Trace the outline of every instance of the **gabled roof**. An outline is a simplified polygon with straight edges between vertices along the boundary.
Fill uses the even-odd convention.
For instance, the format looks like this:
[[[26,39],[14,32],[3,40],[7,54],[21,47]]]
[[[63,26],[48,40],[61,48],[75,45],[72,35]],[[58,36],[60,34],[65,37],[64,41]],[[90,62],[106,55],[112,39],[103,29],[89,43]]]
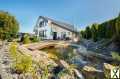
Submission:
[[[59,21],[54,20],[50,18],[43,16],[39,16],[39,19],[42,18],[46,20],[50,20],[52,23],[53,24],[57,25],[62,28],[66,29],[73,32],[77,32],[77,31],[74,27],[74,25],[73,25]]]

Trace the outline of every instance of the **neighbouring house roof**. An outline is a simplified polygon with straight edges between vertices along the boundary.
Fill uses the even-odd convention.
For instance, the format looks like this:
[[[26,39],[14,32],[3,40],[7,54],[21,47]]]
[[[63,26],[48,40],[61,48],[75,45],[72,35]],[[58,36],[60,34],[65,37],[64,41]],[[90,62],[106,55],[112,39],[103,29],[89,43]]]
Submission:
[[[73,25],[59,21],[54,20],[50,18],[43,16],[39,16],[39,19],[42,18],[46,20],[50,20],[52,24],[58,25],[60,27],[68,30],[73,32],[77,32],[77,31],[74,27],[74,25]]]

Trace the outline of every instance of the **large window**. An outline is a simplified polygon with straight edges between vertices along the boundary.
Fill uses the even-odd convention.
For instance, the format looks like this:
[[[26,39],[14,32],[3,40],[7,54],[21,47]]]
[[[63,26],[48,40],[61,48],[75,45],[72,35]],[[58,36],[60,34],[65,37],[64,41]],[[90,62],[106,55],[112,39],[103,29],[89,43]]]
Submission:
[[[43,27],[46,26],[46,22],[44,21],[42,21],[39,23],[39,27]]]
[[[39,34],[38,33],[38,30],[35,30],[35,35]]]
[[[46,37],[46,30],[41,30],[43,31],[39,31],[39,36],[42,37]]]

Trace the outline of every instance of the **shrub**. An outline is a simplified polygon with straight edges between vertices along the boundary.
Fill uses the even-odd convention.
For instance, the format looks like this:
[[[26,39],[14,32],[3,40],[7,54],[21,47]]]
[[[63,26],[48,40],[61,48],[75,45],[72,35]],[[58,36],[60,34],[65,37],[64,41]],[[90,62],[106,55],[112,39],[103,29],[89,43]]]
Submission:
[[[58,77],[61,79],[65,77],[66,78],[68,75],[71,79],[76,79],[77,77],[75,76],[75,74],[74,74],[74,69],[76,69],[76,65],[73,64],[70,65],[70,64],[68,68],[64,68],[63,70],[58,73]],[[66,76],[66,77],[65,76]],[[76,77],[76,78],[75,78]]]
[[[29,35],[27,34],[25,34],[23,38],[23,44],[27,44],[31,42],[30,39]]]
[[[4,39],[14,38],[17,34],[19,30],[19,24],[17,20],[16,21],[15,17],[8,13],[9,12],[0,11],[0,39],[6,40]]]
[[[10,55],[14,58],[18,57],[17,56],[17,44],[18,43],[15,42],[11,43],[9,51],[10,51]]]
[[[10,55],[12,56],[13,60],[15,60],[13,64],[12,65],[13,68],[18,72],[24,73],[27,72],[31,71],[32,67],[32,57],[30,56],[23,55],[19,52],[17,50],[17,43],[13,42],[10,46],[9,52],[10,50]]]
[[[17,72],[18,71],[19,71],[23,73],[30,72],[31,72],[32,66],[32,58],[29,56],[24,55],[20,55],[18,59],[13,65],[13,66]]]
[[[112,56],[114,60],[115,59],[119,61],[120,61],[120,57],[119,53],[115,52],[112,52]]]
[[[33,42],[39,42],[39,38],[36,36],[34,36],[29,39]]]

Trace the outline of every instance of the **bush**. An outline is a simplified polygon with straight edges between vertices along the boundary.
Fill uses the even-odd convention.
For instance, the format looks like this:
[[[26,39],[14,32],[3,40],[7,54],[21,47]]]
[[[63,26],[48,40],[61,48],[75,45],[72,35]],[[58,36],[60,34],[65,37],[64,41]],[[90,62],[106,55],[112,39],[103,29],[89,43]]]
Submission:
[[[58,77],[61,79],[63,78],[66,79],[67,76],[69,76],[69,78],[73,79],[77,79],[76,75],[75,77],[74,69],[76,69],[76,65],[72,64],[71,65],[70,64],[68,68],[64,68],[63,70],[58,73]]]
[[[31,71],[32,67],[32,57],[24,55],[23,55],[19,52],[17,50],[17,43],[13,42],[10,46],[10,54],[12,57],[14,61],[14,64],[13,62],[12,66],[16,71],[17,72],[25,73]]]
[[[0,39],[4,40],[7,39],[16,37],[17,34],[19,30],[19,25],[17,21],[14,16],[13,16],[7,12],[1,11],[0,12]]]
[[[31,42],[30,39],[29,35],[27,34],[25,34],[23,38],[23,44],[27,44]]]
[[[29,39],[33,42],[39,42],[39,38],[36,36],[34,36]]]
[[[112,51],[112,55],[113,59],[120,61],[120,57],[119,53],[113,52]]]
[[[12,43],[11,43],[9,51],[10,51],[10,55],[14,58],[16,58],[18,54],[17,53],[17,44],[18,43],[14,42]]]
[[[14,62],[13,66],[17,72],[18,71],[19,71],[23,73],[30,72],[31,72],[32,66],[32,58],[29,56],[23,55],[19,55],[19,57],[15,63]]]

